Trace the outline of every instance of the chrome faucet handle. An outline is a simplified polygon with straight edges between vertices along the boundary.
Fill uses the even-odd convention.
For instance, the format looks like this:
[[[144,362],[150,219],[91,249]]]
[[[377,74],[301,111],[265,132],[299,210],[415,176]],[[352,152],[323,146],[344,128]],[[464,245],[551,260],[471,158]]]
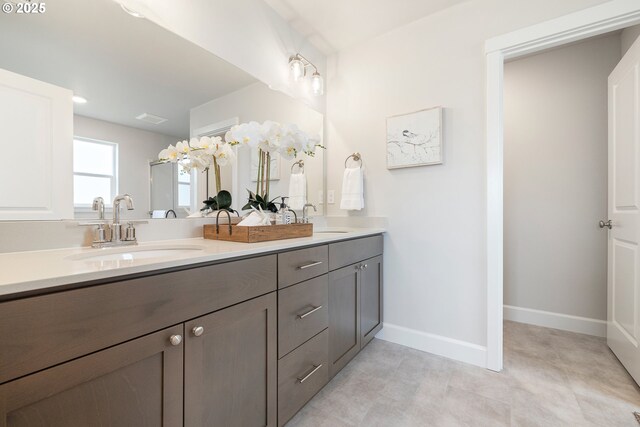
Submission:
[[[105,212],[104,199],[101,197],[97,197],[93,199],[92,206],[92,210],[97,211],[99,216],[98,219],[100,220],[104,220],[104,210]]]
[[[132,242],[136,241],[136,237],[135,228],[133,224],[133,222],[128,222],[126,228],[122,227],[124,228],[123,236],[122,239],[123,241]]]

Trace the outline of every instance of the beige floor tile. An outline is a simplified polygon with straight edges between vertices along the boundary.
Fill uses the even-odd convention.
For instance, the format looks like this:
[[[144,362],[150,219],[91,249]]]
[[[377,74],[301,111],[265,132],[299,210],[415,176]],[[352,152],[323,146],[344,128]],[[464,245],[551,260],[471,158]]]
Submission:
[[[601,338],[510,322],[504,322],[504,371],[497,373],[380,340],[374,340],[295,416],[288,426],[387,426],[391,427],[418,426],[452,427],[465,426],[538,426],[543,427],[566,426],[638,426],[631,412],[640,409],[640,390]]]

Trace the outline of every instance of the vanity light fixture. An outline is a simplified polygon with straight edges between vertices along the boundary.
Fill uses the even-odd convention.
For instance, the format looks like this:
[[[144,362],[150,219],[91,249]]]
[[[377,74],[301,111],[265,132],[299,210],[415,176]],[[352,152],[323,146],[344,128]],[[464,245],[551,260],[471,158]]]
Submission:
[[[312,93],[316,96],[320,96],[324,94],[324,82],[322,77],[319,73],[317,67],[301,54],[297,53],[289,58],[289,71],[291,80],[296,83],[302,81],[306,75],[306,67],[312,67],[314,71],[310,79]]]
[[[324,93],[324,84],[322,76],[316,71],[315,71],[311,78],[311,85],[312,93],[316,96],[322,96]]]
[[[75,95],[72,97],[73,102],[77,104],[85,104],[87,103],[87,99],[81,96]]]
[[[305,67],[302,61],[294,56],[289,59],[290,74],[291,78],[294,82],[298,82],[304,78],[305,74]]]

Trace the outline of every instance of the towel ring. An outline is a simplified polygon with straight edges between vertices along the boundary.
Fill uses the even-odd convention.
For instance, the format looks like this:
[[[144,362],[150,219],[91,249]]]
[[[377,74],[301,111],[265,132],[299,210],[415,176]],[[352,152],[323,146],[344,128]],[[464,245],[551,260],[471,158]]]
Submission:
[[[360,162],[359,166],[362,167],[362,158],[359,152],[355,152],[346,158],[344,164],[345,168],[347,167],[347,163],[350,158],[353,158],[354,161],[359,162]]]
[[[295,165],[296,167],[296,164],[303,173],[304,173],[304,160],[299,160],[292,164],[291,169],[291,173],[293,173]]]

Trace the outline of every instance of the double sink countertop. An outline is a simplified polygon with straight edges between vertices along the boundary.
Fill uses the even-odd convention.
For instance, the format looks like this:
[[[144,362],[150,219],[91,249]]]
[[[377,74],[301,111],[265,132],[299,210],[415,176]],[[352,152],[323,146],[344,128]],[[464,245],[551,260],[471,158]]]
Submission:
[[[41,293],[72,288],[81,284],[160,270],[257,255],[357,238],[383,233],[383,228],[332,228],[327,230],[319,229],[310,237],[254,243],[242,243],[192,238],[149,242],[136,245],[101,249],[87,247],[5,253],[0,255],[0,301]]]

